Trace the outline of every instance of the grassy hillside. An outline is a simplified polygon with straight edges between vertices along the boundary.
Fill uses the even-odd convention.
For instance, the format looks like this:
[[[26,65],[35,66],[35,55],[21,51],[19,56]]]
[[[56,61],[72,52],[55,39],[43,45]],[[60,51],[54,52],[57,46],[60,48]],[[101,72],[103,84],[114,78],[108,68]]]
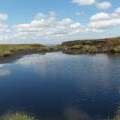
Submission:
[[[91,40],[80,40],[72,41],[64,42],[63,41],[62,46],[64,46],[65,49],[64,50],[65,53],[77,53],[75,54],[80,53],[105,53],[103,52],[110,53],[120,53],[120,37],[116,38],[105,39]]]
[[[12,55],[15,54],[23,52],[23,53],[28,52],[40,52],[40,53],[44,52],[61,51],[64,53],[70,54],[74,54],[91,53],[120,53],[120,37],[116,38],[105,39],[95,40],[79,40],[64,42],[60,45],[56,46],[46,46],[39,44],[27,44],[13,45],[9,44],[11,45],[0,45],[0,57],[7,57]]]
[[[56,46],[50,47],[39,44],[21,44],[19,45],[0,45],[0,57],[6,57],[10,56],[14,54],[20,53],[31,52],[41,52],[39,53],[43,52],[46,52],[57,51],[59,47]]]

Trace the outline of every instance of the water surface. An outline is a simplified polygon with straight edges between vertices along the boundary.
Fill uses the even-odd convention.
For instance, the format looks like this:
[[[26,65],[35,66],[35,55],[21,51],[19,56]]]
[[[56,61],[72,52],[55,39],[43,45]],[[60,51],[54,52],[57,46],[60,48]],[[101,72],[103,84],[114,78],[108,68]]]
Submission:
[[[15,60],[11,60],[11,62],[5,62],[0,64],[0,114],[12,111],[19,111],[25,112],[31,114],[35,116],[41,120],[101,120],[109,118],[113,118],[119,106],[120,98],[119,100],[120,76],[120,55],[108,55],[104,54],[90,55],[67,55],[60,52],[54,53],[48,53],[44,55],[39,54],[27,55]]]

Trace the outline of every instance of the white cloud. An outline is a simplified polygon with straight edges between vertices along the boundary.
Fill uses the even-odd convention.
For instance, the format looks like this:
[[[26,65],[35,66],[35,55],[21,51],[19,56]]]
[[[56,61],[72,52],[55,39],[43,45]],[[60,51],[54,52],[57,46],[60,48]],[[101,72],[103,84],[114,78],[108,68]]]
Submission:
[[[75,12],[75,15],[80,16],[85,16],[87,15],[83,12],[85,11],[79,11]]]
[[[98,29],[107,29],[115,26],[120,25],[120,18],[118,19],[113,19],[105,20],[94,22],[89,23],[89,25],[87,25],[91,28]]]
[[[74,23],[69,26],[74,29],[78,29],[82,27],[82,25],[78,22]]]
[[[119,12],[120,8],[118,8],[114,11],[116,12],[110,13],[112,14],[101,12],[102,13],[98,13],[94,15],[90,18],[90,23],[88,25],[89,28],[98,30],[99,29],[103,30],[106,29],[117,26],[120,26],[120,16]]]
[[[67,18],[63,19],[63,20],[58,22],[58,24],[64,26],[65,25],[69,25],[73,23],[73,22],[70,18]]]
[[[91,5],[95,4],[96,1],[94,0],[72,0],[72,3],[80,5]]]
[[[69,18],[65,18],[61,20],[57,20],[56,15],[52,13],[46,14],[39,13],[30,23],[24,24],[18,24],[13,26],[14,29],[19,37],[24,39],[29,38],[34,38],[32,39],[39,38],[48,38],[63,37],[75,34],[79,31],[79,32],[84,30],[83,27],[80,22],[76,22]]]
[[[108,13],[100,12],[102,13],[98,13],[94,15],[91,17],[91,21],[95,21],[106,20],[110,19],[110,17]]]
[[[37,14],[34,19],[36,20],[40,20],[42,18],[52,17],[56,16],[56,13],[53,11],[49,12],[48,14],[40,13]]]
[[[116,9],[115,12],[117,15],[120,15],[120,7]]]
[[[0,33],[3,32],[7,31],[8,26],[5,24],[0,23]]]
[[[6,14],[4,14],[0,13],[0,33],[7,31],[8,26],[6,25],[8,24],[3,23],[8,19],[8,15]]]
[[[100,9],[108,9],[113,5],[109,2],[108,2],[104,1],[106,2],[97,3],[97,7]]]
[[[7,24],[4,22],[8,19],[8,15],[6,14],[0,13],[0,41],[2,41],[8,39],[8,37],[7,33],[9,32],[9,28]]]
[[[111,3],[107,1],[101,2],[100,2],[97,0],[72,0],[72,3],[75,4],[80,5],[78,6],[84,5],[88,6],[93,5],[98,8],[101,9],[108,9],[113,5]],[[78,12],[77,14],[79,14]]]
[[[103,12],[96,13],[89,18],[89,22],[83,25],[82,25],[80,21],[75,21],[74,19],[68,18],[67,17],[60,20],[57,19],[57,16],[55,12],[49,12],[48,14],[38,13],[30,22],[26,23],[18,24],[14,25],[11,27],[6,24],[6,21],[8,18],[8,15],[2,14],[0,14],[1,18],[0,16],[0,42],[3,41],[9,40],[10,41],[12,40],[17,41],[19,38],[19,40],[28,41],[30,40],[34,42],[34,40],[38,40],[37,42],[42,39],[46,40],[47,39],[52,40],[52,39],[56,40],[67,39],[75,39],[81,35],[83,36],[86,32],[89,33],[100,32],[113,27],[120,26],[120,7],[116,9],[111,13]],[[7,17],[5,17],[6,15]]]
[[[0,21],[4,21],[8,19],[8,15],[6,14],[4,14],[0,13]]]

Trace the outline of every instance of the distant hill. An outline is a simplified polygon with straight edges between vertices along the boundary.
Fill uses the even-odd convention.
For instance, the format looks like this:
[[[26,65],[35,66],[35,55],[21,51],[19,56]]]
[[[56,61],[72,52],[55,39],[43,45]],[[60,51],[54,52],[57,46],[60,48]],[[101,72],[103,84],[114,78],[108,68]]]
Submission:
[[[64,53],[72,53],[70,54],[74,53],[73,54],[77,53],[75,54],[79,53],[77,54],[82,53],[101,53],[105,52],[112,53],[120,53],[120,37],[115,37],[117,38],[108,38],[104,39],[90,40],[79,40],[71,41],[63,42],[62,45],[63,46],[65,47],[66,45],[66,50],[65,48]]]
[[[120,37],[118,37],[116,38],[99,39],[97,40],[79,40],[63,42],[61,45],[52,46],[48,46],[40,44],[12,44],[0,45],[0,57],[8,57],[14,55],[21,54],[25,54],[29,52],[29,54],[32,53],[42,53],[53,52],[60,51],[67,54],[84,54],[88,53],[86,54],[101,53],[120,53]]]

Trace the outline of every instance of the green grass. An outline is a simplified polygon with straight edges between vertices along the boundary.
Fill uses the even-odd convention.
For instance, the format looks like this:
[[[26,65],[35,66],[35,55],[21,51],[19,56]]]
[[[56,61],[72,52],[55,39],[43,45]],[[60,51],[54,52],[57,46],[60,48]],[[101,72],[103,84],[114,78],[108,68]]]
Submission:
[[[120,108],[118,108],[118,110],[113,120],[120,120]]]
[[[39,45],[36,44],[30,45],[25,44],[27,45],[22,44],[24,45],[0,45],[0,57],[5,57],[13,55],[15,53],[19,52],[32,51],[41,52],[47,50],[47,47],[42,45],[37,44]]]
[[[116,46],[115,48],[114,46],[114,50],[117,54],[119,52],[120,54],[120,46]]]
[[[87,46],[83,46],[82,51],[84,53],[96,53],[97,51],[97,50],[96,46],[91,46],[85,45]]]
[[[95,53],[99,52],[104,53],[120,53],[120,37],[116,38],[105,39],[95,40],[82,40],[72,41],[64,42],[60,45],[54,46],[46,46],[39,44],[24,44],[16,45],[18,44],[14,45],[10,44],[8,45],[0,45],[0,57],[7,57],[13,55],[14,53],[21,52],[25,52],[27,51],[32,52],[30,51],[39,52],[50,52],[61,51],[65,53],[69,53],[74,54],[79,53],[77,54],[84,53]]]
[[[17,113],[19,112],[16,113],[6,114],[1,117],[0,120],[35,120],[35,118],[25,114],[26,113]]]
[[[113,120],[120,120],[120,114],[117,114],[114,118]]]
[[[65,53],[69,52],[70,53],[74,53],[72,54],[77,53],[99,53],[97,52],[106,53],[120,53],[120,37],[116,38],[103,39],[95,40],[81,40],[71,41],[63,42],[62,45],[63,46],[65,47]]]
[[[15,53],[24,52],[28,51],[26,52],[30,51],[28,52],[41,52],[39,53],[43,52],[46,52],[57,51],[61,49],[61,46],[52,46],[48,47],[50,46],[46,46],[39,44],[19,44],[21,45],[17,44],[19,45],[0,45],[0,57],[5,57],[13,55]]]

